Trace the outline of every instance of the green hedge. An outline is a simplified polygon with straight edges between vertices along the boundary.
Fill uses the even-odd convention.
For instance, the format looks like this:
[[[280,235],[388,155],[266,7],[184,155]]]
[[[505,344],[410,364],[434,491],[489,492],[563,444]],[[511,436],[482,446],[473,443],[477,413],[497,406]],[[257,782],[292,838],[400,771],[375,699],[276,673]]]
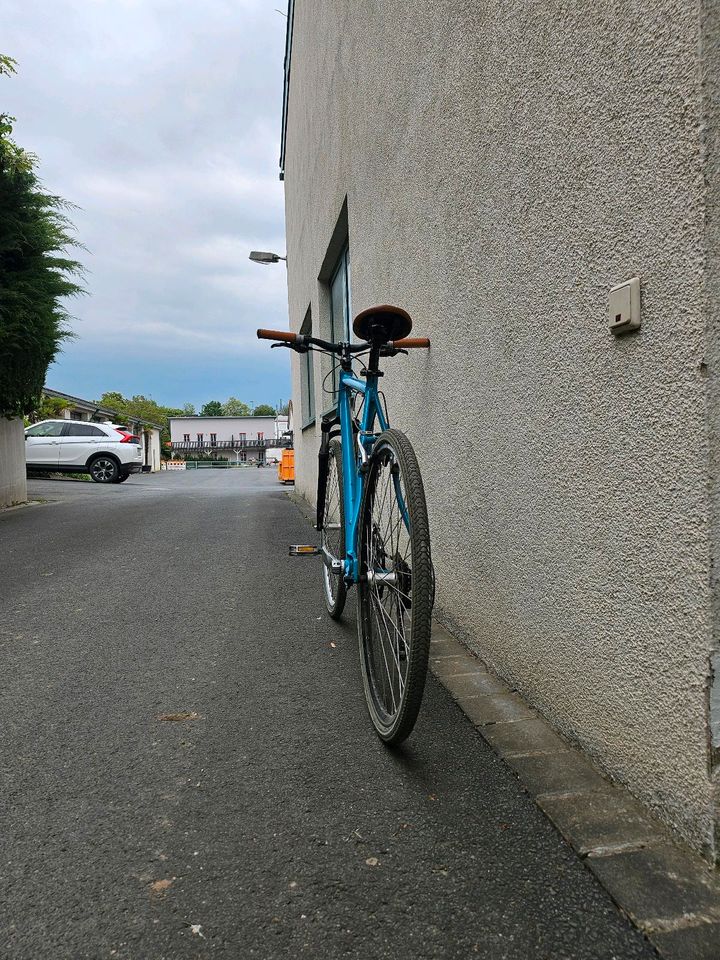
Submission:
[[[63,340],[71,335],[67,326],[68,316],[63,300],[84,291],[77,281],[81,275],[81,263],[67,256],[67,249],[80,245],[71,234],[72,226],[65,213],[69,206],[61,199],[45,192],[35,172],[36,158],[24,152],[11,139],[12,127],[11,118],[0,114],[0,415],[19,416],[32,412],[38,405],[48,366],[56,356]]]

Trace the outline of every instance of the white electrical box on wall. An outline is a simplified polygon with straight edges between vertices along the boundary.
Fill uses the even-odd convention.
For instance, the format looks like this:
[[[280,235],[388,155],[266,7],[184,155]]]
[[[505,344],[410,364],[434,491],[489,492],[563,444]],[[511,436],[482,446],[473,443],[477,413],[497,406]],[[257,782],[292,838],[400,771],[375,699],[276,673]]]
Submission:
[[[609,295],[609,327],[614,334],[618,335],[638,329],[641,325],[640,310],[640,277],[635,277],[611,288]]]

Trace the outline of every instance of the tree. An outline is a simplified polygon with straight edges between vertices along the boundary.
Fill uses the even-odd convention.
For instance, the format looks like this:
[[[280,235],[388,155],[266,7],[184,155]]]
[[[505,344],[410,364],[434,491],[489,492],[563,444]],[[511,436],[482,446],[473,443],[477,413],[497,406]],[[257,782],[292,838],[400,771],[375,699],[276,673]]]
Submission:
[[[223,412],[222,404],[216,400],[205,403],[201,409],[200,414],[202,416],[222,416]]]
[[[136,395],[129,399],[125,398],[121,393],[114,391],[105,392],[97,402],[99,406],[104,407],[117,412],[121,418],[135,417],[161,426],[161,441],[165,443],[170,441],[169,424],[169,417],[182,415],[183,411],[176,408],[162,406],[152,399],[143,395]]]
[[[69,401],[58,398],[46,396],[43,394],[38,405],[27,417],[27,422],[36,422],[48,419],[56,419],[62,417],[63,413],[69,406]]]
[[[251,415],[250,406],[234,397],[229,397],[222,406],[222,413],[226,416],[247,416]]]
[[[272,406],[265,404],[261,404],[256,407],[253,412],[253,416],[276,416],[276,411]]]
[[[193,403],[187,403],[182,406],[181,415],[190,416],[196,416],[196,409]]]
[[[72,225],[64,212],[71,208],[66,202],[44,190],[36,173],[37,158],[19,147],[12,139],[14,118],[0,113],[0,415],[19,416],[30,413],[40,406],[42,389],[48,367],[57,354],[63,341],[71,336],[67,324],[69,317],[64,305],[66,298],[85,292],[77,281],[82,277],[81,263],[67,256],[67,249],[81,246],[71,234]],[[0,54],[0,76],[15,73],[15,61]]]

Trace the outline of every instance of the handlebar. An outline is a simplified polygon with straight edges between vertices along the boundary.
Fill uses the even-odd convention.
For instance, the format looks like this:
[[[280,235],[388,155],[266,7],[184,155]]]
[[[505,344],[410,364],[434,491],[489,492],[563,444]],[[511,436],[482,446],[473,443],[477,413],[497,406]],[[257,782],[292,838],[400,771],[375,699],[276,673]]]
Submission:
[[[306,351],[309,345],[315,345],[326,351],[337,353],[341,353],[343,349],[347,349],[352,353],[357,353],[370,349],[370,344],[366,343],[344,345],[340,343],[332,343],[315,337],[284,331],[279,331],[261,328],[257,330],[257,337],[282,343],[286,343],[292,346]],[[399,340],[389,342],[381,347],[392,350],[403,350],[411,348],[430,348],[430,338],[404,338]]]
[[[405,338],[396,341],[392,341],[391,344],[394,349],[423,348],[430,348],[430,338]]]
[[[257,329],[257,338],[292,343],[296,342],[298,338],[297,334],[287,331],[278,331],[267,329]]]

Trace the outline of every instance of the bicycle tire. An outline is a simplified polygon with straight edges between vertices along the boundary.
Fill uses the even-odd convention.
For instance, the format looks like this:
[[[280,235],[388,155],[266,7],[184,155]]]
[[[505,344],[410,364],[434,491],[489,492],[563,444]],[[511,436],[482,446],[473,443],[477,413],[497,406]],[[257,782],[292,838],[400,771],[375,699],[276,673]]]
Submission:
[[[434,589],[428,516],[421,474],[413,448],[406,436],[398,430],[388,429],[377,438],[370,458],[360,514],[358,543],[360,563],[360,580],[358,584],[357,618],[362,678],[368,710],[377,734],[388,745],[401,743],[411,733],[419,713],[427,674]],[[389,514],[396,506],[398,518],[386,522],[382,515],[387,506]],[[397,677],[397,694],[393,688]]]
[[[326,483],[321,528],[322,546],[337,559],[342,560],[345,555],[345,520],[344,516],[343,487],[342,445],[339,439],[334,438],[329,442]],[[346,603],[347,587],[342,574],[335,574],[323,563],[323,589],[326,607],[331,618],[336,620],[340,619]]]

